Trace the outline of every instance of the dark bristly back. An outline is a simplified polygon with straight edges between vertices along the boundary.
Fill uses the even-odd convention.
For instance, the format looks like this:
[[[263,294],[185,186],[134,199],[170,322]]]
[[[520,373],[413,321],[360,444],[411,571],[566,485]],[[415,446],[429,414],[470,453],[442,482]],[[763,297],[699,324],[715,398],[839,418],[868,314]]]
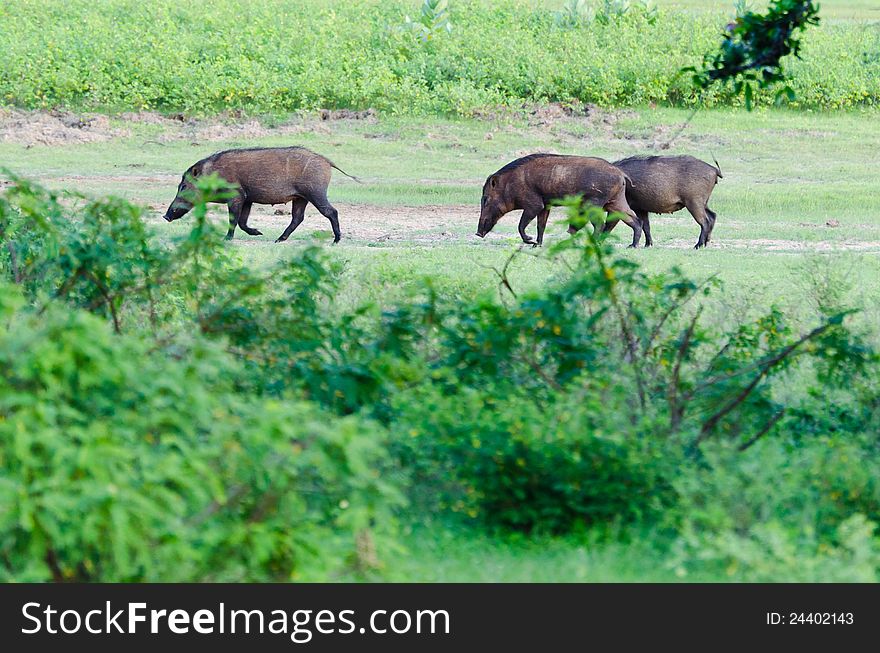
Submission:
[[[562,155],[547,153],[534,153],[515,160],[507,164],[493,174],[498,175],[513,171],[534,160],[547,157],[562,156]]]

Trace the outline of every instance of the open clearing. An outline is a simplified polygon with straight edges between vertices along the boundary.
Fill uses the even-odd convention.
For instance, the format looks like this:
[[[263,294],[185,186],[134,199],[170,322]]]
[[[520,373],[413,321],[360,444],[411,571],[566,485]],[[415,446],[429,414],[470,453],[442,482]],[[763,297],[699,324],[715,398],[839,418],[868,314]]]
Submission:
[[[656,271],[677,265],[699,277],[717,273],[733,295],[764,303],[791,301],[789,290],[799,283],[805,263],[818,256],[827,267],[843,271],[852,284],[853,301],[869,300],[880,287],[880,187],[874,168],[880,140],[877,111],[825,114],[807,112],[720,110],[699,112],[686,127],[687,111],[670,109],[606,111],[589,106],[569,107],[553,105],[495,112],[481,120],[456,120],[377,117],[375,112],[320,112],[285,118],[226,115],[212,121],[142,112],[111,117],[7,111],[0,117],[0,165],[52,187],[94,195],[115,194],[149,207],[148,219],[161,236],[175,237],[189,229],[187,219],[169,225],[160,219],[186,166],[217,150],[241,146],[302,144],[330,157],[338,166],[364,180],[362,186],[336,172],[328,194],[340,212],[343,242],[332,250],[351,270],[350,301],[371,298],[385,300],[406,289],[411,280],[429,275],[452,292],[477,292],[496,287],[493,266],[498,266],[519,243],[516,214],[507,215],[484,241],[475,236],[480,191],[485,177],[515,157],[540,151],[597,155],[611,160],[635,154],[688,153],[710,161],[715,155],[725,173],[710,202],[719,216],[711,247],[696,253],[692,248],[699,230],[686,210],[670,216],[652,216],[655,247],[628,253]],[[330,225],[310,206],[304,223],[284,246],[273,242],[289,221],[289,206],[254,206],[251,223],[265,235],[251,238],[238,231],[232,245],[256,265],[267,265]],[[523,286],[538,286],[552,270],[539,259],[528,255],[512,267],[512,277]],[[548,228],[548,244],[565,236],[561,209],[555,210]],[[215,206],[211,218],[225,229],[226,207]],[[615,233],[624,247],[627,229],[621,225]]]

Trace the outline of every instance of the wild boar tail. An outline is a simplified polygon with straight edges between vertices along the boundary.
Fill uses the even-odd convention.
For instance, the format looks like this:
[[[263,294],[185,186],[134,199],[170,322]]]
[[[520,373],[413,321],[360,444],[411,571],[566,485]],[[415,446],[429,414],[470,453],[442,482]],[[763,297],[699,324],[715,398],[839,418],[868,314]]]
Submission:
[[[331,161],[328,160],[329,165],[339,171],[346,176],[352,179],[358,183],[363,185],[363,182],[358,178],[354,176],[349,174],[337,166]]]
[[[723,175],[718,162],[714,154],[714,152],[712,155],[715,166],[718,176],[718,178],[723,178]]]

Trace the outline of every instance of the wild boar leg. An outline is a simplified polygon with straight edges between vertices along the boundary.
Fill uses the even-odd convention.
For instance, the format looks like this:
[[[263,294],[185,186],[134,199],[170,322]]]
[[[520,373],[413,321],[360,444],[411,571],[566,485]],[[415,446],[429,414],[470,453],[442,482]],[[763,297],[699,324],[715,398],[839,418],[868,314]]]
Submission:
[[[619,220],[615,219],[607,219],[602,229],[602,233],[608,233],[612,231],[618,224]]]
[[[538,215],[538,211],[531,209],[525,209],[520,220],[518,230],[522,239],[525,244],[537,245],[537,242],[528,236],[525,231],[527,227]]]
[[[650,228],[649,213],[646,211],[636,211],[636,214],[640,221],[642,226],[645,237],[645,247],[650,247],[654,244],[651,235]]]
[[[338,219],[338,211],[329,203],[325,192],[312,194],[308,199],[322,215],[324,215],[330,222],[334,237],[334,243],[338,243],[341,238],[341,234]]]
[[[626,202],[625,198],[621,195],[607,203],[602,207],[610,214],[616,212],[623,214],[621,219],[633,230],[633,241],[629,248],[637,248],[642,234],[642,227],[639,219]]]
[[[262,235],[262,232],[256,229],[249,227],[247,223],[252,206],[252,202],[245,202],[242,206],[238,220],[238,225],[243,231],[249,235],[255,236]]]
[[[707,244],[711,229],[710,220],[707,214],[704,206],[692,202],[685,205],[700,227],[701,231],[697,242],[694,248],[699,249]]]
[[[710,220],[709,233],[707,236],[706,243],[710,242],[712,233],[714,231],[715,221],[716,223],[717,214],[706,206],[706,212]]]
[[[543,245],[543,238],[549,216],[549,208],[545,207],[538,216],[537,231],[537,245]]]
[[[292,218],[290,223],[281,235],[276,239],[276,243],[285,241],[296,228],[303,222],[304,216],[304,212],[308,202],[305,198],[294,198],[292,205]]]
[[[229,228],[226,235],[226,240],[231,240],[232,238],[244,204],[244,200],[240,195],[228,201],[227,205],[229,213]]]

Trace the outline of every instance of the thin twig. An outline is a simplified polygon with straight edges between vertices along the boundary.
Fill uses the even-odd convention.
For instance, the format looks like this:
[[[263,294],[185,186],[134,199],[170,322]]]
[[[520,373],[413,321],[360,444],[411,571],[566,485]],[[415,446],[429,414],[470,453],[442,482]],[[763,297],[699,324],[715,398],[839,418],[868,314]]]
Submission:
[[[10,257],[10,261],[13,273],[13,277],[16,284],[20,284],[22,279],[20,273],[18,263],[17,256],[13,242],[9,241],[7,244],[7,248],[9,252]]]
[[[668,399],[670,407],[670,423],[671,429],[675,430],[680,424],[683,413],[683,403],[679,402],[680,372],[683,361],[689,349],[693,334],[702,312],[702,307],[699,308],[690,323],[685,333],[677,352],[676,361],[674,366],[672,382],[669,389]]]
[[[513,289],[509,281],[507,274],[508,269],[512,262],[522,251],[524,246],[520,246],[518,249],[511,253],[511,254],[506,261],[501,271],[499,271],[496,267],[478,263],[479,267],[493,271],[499,279],[499,294],[503,302],[503,293],[501,293],[501,288],[505,288],[515,300],[518,296],[517,294]]]
[[[709,277],[700,284],[683,300],[670,306],[655,326],[648,338],[643,349],[643,353],[647,354],[652,344],[659,334],[667,320],[673,313],[684,306],[712,281],[718,276],[718,272]]]
[[[806,342],[820,335],[835,325],[831,323],[827,323],[816,328],[779,352],[768,360],[761,368],[759,372],[755,377],[740,393],[714,414],[703,424],[700,435],[695,439],[694,446],[698,445],[707,438],[716,425],[728,414],[748,398],[757,385],[765,378],[772,369],[785,360],[798,348]]]
[[[654,149],[667,150],[671,147],[675,140],[675,139],[679,137],[691,123],[697,112],[701,109],[703,105],[702,101],[703,93],[701,93],[698,99],[698,103],[686,119],[665,143],[662,144]]]
[[[761,430],[752,438],[738,447],[738,451],[744,451],[756,443],[761,438],[772,429],[772,428],[784,415],[787,409],[783,408],[778,411],[773,416]]]
[[[526,356],[521,356],[520,359],[528,365],[534,371],[553,389],[559,391],[563,390],[562,386],[554,379],[547,374],[540,366],[537,362]]]

